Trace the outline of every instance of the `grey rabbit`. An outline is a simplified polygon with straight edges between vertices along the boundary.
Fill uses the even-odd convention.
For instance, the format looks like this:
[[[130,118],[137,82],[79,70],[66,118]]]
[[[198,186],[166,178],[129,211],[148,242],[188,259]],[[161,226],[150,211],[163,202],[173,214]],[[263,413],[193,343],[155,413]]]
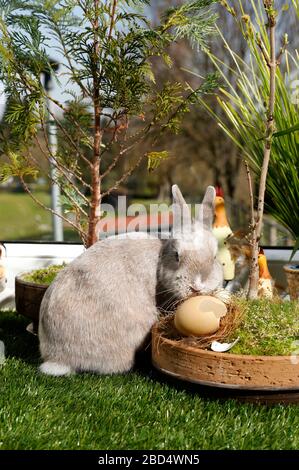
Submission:
[[[159,315],[159,302],[170,309],[178,301],[184,299],[194,292],[209,293],[222,287],[223,277],[222,268],[216,259],[217,243],[211,231],[214,213],[215,188],[208,186],[197,219],[192,220],[190,210],[177,185],[172,186],[174,220],[171,238],[164,240],[157,238],[121,239],[108,239],[96,243],[62,270],[47,290],[41,305],[38,336],[40,341],[40,349],[43,362],[39,369],[44,373],[52,375],[66,375],[81,371],[89,371],[104,374],[121,373],[131,370],[136,353],[143,345]]]

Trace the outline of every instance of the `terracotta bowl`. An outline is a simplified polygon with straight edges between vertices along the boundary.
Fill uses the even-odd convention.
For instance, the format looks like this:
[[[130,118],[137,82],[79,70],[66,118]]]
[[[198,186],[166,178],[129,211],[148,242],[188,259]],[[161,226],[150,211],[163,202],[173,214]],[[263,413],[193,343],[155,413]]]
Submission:
[[[291,356],[263,356],[241,355],[229,353],[217,353],[187,345],[182,342],[163,337],[159,331],[157,323],[152,330],[152,361],[154,366],[162,372],[178,379],[203,385],[236,389],[277,391],[282,390],[299,390],[299,358]]]
[[[19,314],[21,314],[34,321],[34,323],[38,324],[40,306],[44,295],[49,285],[36,284],[31,282],[25,281],[22,277],[24,273],[17,276],[15,280],[15,295],[16,309]]]

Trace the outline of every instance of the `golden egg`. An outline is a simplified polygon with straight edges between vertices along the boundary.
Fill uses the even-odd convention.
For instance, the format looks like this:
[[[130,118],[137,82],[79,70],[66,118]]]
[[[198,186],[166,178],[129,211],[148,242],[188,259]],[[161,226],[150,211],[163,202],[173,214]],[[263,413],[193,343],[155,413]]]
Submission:
[[[174,321],[176,329],[182,334],[188,336],[190,335],[195,336],[209,335],[217,331],[220,326],[220,320],[227,312],[226,305],[220,300],[211,296],[195,296],[188,299],[179,306],[175,314]]]

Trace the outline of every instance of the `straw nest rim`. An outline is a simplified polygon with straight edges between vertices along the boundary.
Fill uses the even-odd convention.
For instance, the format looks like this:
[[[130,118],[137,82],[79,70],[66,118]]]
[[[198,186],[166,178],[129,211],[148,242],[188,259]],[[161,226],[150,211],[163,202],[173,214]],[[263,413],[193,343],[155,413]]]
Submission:
[[[195,336],[183,336],[176,328],[174,324],[174,319],[175,313],[173,312],[167,315],[161,315],[157,323],[157,330],[161,340],[165,339],[169,339],[178,343],[183,344],[201,349],[208,349],[213,341],[217,341],[221,342],[231,337],[241,322],[243,316],[240,308],[234,301],[226,306],[228,310],[226,315],[220,319],[220,328],[214,333],[209,335]]]

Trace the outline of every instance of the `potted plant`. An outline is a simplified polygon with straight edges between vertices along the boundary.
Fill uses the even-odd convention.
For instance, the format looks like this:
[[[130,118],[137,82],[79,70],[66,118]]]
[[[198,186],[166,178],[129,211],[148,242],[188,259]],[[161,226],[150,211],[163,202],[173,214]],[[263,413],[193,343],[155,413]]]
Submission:
[[[38,323],[40,305],[44,295],[48,287],[55,278],[58,273],[65,267],[65,263],[60,265],[51,265],[45,268],[34,270],[30,272],[19,274],[15,280],[15,290],[16,308],[17,312],[31,319],[35,325],[35,330]]]

